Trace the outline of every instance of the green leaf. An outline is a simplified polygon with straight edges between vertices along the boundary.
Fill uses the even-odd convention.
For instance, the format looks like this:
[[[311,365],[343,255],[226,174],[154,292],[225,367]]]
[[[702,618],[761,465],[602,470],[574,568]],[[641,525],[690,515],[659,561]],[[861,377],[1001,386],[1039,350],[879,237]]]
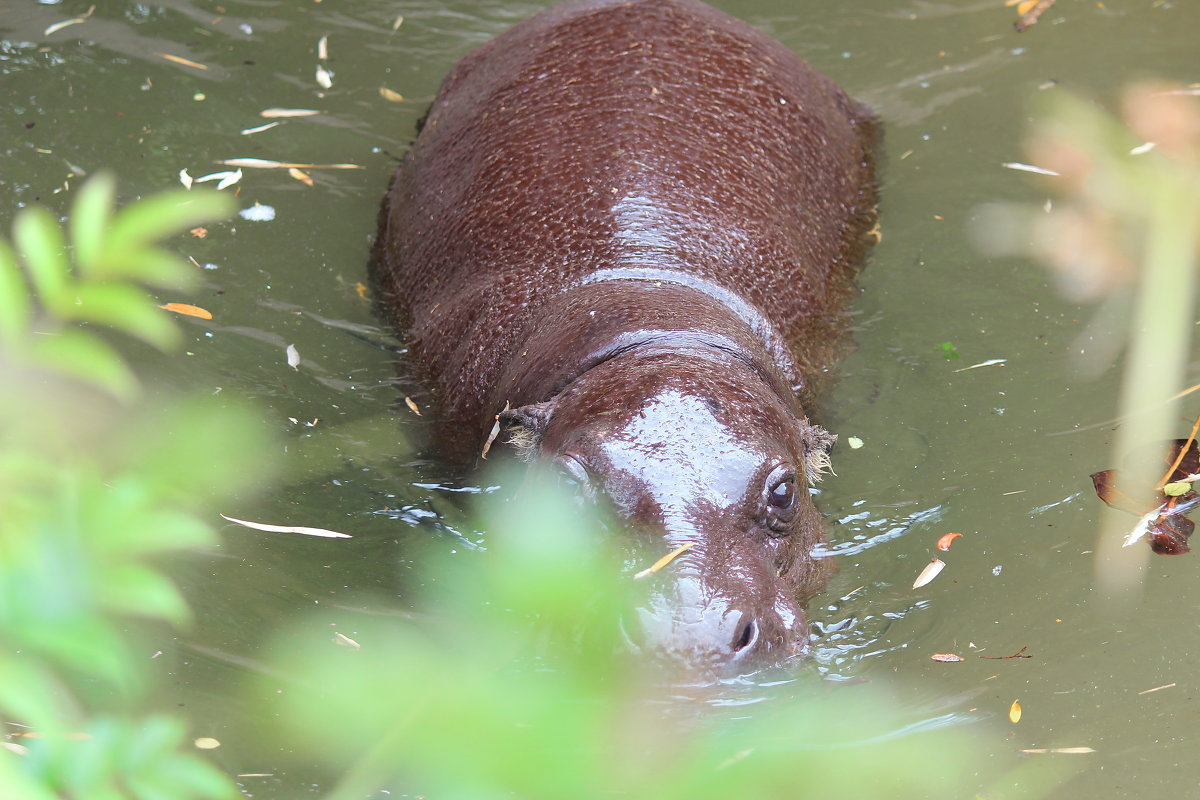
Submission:
[[[107,391],[122,400],[132,400],[140,391],[140,387],[131,369],[117,352],[108,344],[90,333],[77,329],[66,329],[55,335],[35,338],[31,343],[31,354],[34,360]]]
[[[108,567],[104,570],[103,584],[100,588],[100,600],[109,612],[166,620],[177,625],[190,619],[190,611],[174,583],[155,570],[143,565],[128,563]]]
[[[40,207],[32,206],[24,209],[17,215],[13,228],[14,241],[24,263],[28,274],[42,302],[48,310],[57,313],[71,300],[68,291],[70,270],[65,251],[66,247],[61,228],[47,210]]]
[[[6,341],[14,343],[22,339],[27,333],[31,318],[30,288],[22,277],[21,272],[17,266],[15,255],[7,242],[0,238],[0,342]]]
[[[76,263],[81,276],[93,275],[96,271],[106,232],[110,223],[114,202],[116,181],[110,172],[100,172],[83,184],[73,203],[69,223],[69,227]]]
[[[157,307],[143,291],[128,284],[111,283],[80,286],[76,293],[76,303],[70,308],[70,317],[74,319],[100,323],[140,339],[164,351],[177,346],[181,338],[180,333],[173,320]]]
[[[61,726],[68,724],[66,720],[70,703],[64,696],[63,686],[45,669],[44,662],[31,658],[18,658],[6,653],[4,658],[0,658],[0,708],[7,719],[17,719],[45,734],[65,733]]]
[[[179,291],[188,291],[198,283],[197,271],[178,255],[162,248],[146,246],[129,254],[121,263],[121,278],[164,289]]]
[[[121,210],[116,217],[105,240],[101,257],[98,263],[98,272],[105,278],[124,277],[129,275],[127,262],[135,260],[148,245],[200,224],[229,216],[233,210],[233,200],[229,196],[215,192],[178,190],[157,194],[140,200]]]

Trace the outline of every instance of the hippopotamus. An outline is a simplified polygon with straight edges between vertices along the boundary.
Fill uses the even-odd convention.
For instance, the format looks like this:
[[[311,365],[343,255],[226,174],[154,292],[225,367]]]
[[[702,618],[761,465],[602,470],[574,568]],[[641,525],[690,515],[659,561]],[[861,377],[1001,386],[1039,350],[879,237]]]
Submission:
[[[810,640],[804,604],[825,584],[829,569],[814,552],[824,533],[809,489],[826,467],[834,437],[808,419],[800,402],[840,350],[847,298],[874,219],[873,116],[829,79],[769,36],[696,0],[578,0],[546,9],[464,56],[445,79],[383,199],[371,261],[377,298],[406,337],[437,398],[442,453],[458,463],[477,461],[497,421],[509,427],[520,455],[555,467],[580,496],[604,503],[629,533],[657,556],[690,545],[665,567],[637,583],[645,594],[622,624],[630,645],[656,658],[742,673],[804,653]]]

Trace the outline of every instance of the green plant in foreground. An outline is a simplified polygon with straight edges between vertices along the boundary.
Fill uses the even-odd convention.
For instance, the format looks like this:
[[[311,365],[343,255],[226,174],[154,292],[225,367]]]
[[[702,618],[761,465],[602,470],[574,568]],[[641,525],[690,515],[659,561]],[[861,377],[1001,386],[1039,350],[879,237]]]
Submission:
[[[361,800],[388,786],[393,792],[441,798],[645,798],[649,800],[724,798],[904,798],[961,796],[977,758],[962,733],[898,734],[886,694],[862,686],[832,694],[815,685],[796,701],[777,696],[735,720],[702,702],[705,697],[719,698],[729,687],[672,687],[650,664],[620,653],[617,624],[629,586],[610,540],[590,525],[575,504],[544,491],[487,508],[488,549],[484,553],[431,560],[423,569],[432,577],[420,621],[378,621],[349,629],[339,615],[301,621],[280,644],[275,660],[298,680],[281,687],[273,677],[259,688],[263,695],[283,698],[285,732],[344,777],[326,796],[332,800]],[[357,648],[330,645],[330,628],[354,640]]]
[[[1061,290],[1073,301],[1102,301],[1101,310],[1080,339],[1080,348],[1101,353],[1098,366],[1105,368],[1120,351],[1126,353],[1119,405],[1120,423],[1113,445],[1113,463],[1123,464],[1122,492],[1143,485],[1150,496],[1163,468],[1152,446],[1178,436],[1172,402],[1180,398],[1194,338],[1194,302],[1200,258],[1200,101],[1185,90],[1166,86],[1132,85],[1124,94],[1122,121],[1092,103],[1063,91],[1048,92],[1027,143],[1030,159],[1055,174],[1043,180],[1055,199],[1043,209],[1009,207],[987,218],[982,237],[997,250],[1022,251],[1042,261],[1057,274]],[[1112,514],[1098,539],[1096,566],[1098,580],[1105,590],[1123,590],[1135,584],[1149,550],[1142,546],[1122,552],[1121,545],[1131,526]]]
[[[100,329],[119,330],[165,350],[180,339],[174,324],[145,293],[142,284],[180,292],[193,282],[190,266],[155,244],[158,239],[227,213],[229,199],[210,194],[174,192],[139,201],[113,215],[113,178],[101,175],[84,185],[72,205],[70,250],[59,224],[43,208],[22,209],[13,224],[15,248],[0,238],[0,528],[0,718],[10,738],[0,753],[0,798],[76,798],[81,800],[225,798],[236,794],[230,780],[183,748],[184,724],[163,715],[140,716],[151,652],[127,632],[135,619],[179,624],[189,615],[177,588],[154,563],[163,556],[214,543],[214,533],[196,512],[239,484],[259,438],[245,414],[196,402],[169,409],[146,409],[131,404],[139,388],[132,371]]]
[[[99,386],[126,400],[138,390],[133,373],[118,352],[101,336],[77,323],[91,323],[128,334],[166,351],[181,342],[178,328],[148,297],[142,286],[183,291],[195,285],[195,271],[179,256],[156,245],[160,239],[207,221],[230,215],[233,201],[218,193],[173,191],[137,201],[114,215],[115,179],[103,172],[85,183],[75,198],[69,224],[71,249],[60,227],[46,208],[24,208],[13,221],[13,247],[0,238],[0,368],[11,369],[27,363],[49,368]]]

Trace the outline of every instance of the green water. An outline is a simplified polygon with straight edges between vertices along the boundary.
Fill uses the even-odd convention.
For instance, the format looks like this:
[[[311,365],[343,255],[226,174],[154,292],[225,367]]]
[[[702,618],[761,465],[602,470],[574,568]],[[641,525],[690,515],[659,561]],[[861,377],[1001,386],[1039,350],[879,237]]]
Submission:
[[[967,233],[980,205],[997,199],[1042,203],[1041,184],[1000,164],[1019,160],[1030,101],[1053,84],[1113,102],[1125,82],[1150,75],[1195,82],[1200,6],[1190,2],[1059,2],[1034,29],[1018,36],[1000,2],[855,2],[725,2],[716,4],[770,32],[876,109],[885,123],[881,181],[883,240],[861,276],[853,351],[819,415],[836,433],[863,439],[862,449],[841,448],[820,497],[841,571],[811,611],[825,633],[816,644],[816,665],[830,682],[893,681],[907,723],[956,725],[985,744],[980,786],[1021,761],[1023,748],[1090,746],[1095,754],[1063,757],[1073,778],[1055,797],[1196,796],[1190,763],[1199,708],[1196,699],[1195,556],[1152,559],[1140,597],[1110,602],[1093,588],[1095,538],[1105,511],[1091,493],[1087,474],[1107,466],[1118,377],[1112,368],[1082,372],[1080,337],[1094,310],[1064,303],[1043,271],[1031,262],[982,256]],[[480,542],[464,521],[475,478],[443,470],[419,445],[426,424],[398,401],[407,394],[423,405],[428,395],[412,375],[395,375],[393,342],[358,293],[379,196],[444,72],[466,51],[542,6],[532,2],[337,2],[103,3],[86,21],[46,35],[47,26],[86,13],[88,2],[0,2],[0,223],[24,203],[41,202],[61,211],[81,173],[116,169],[125,199],[175,185],[181,168],[196,177],[224,169],[217,160],[246,157],[361,168],[312,170],[312,188],[277,170],[244,170],[238,202],[272,206],[275,220],[220,226],[183,246],[205,268],[205,289],[184,300],[213,311],[213,322],[189,322],[188,354],[165,359],[145,356],[157,393],[196,390],[254,397],[280,438],[286,480],[265,496],[252,491],[223,511],[233,516],[346,530],[356,537],[345,542],[274,537],[230,527],[223,547],[177,568],[200,621],[181,641],[161,641],[166,702],[182,705],[199,733],[222,739],[217,760],[230,771],[273,775],[242,780],[253,797],[298,797],[320,779],[269,734],[269,705],[238,688],[257,667],[256,650],[280,625],[317,606],[344,610],[347,621],[404,607],[395,601],[426,581],[420,547],[470,553]],[[940,578],[921,590],[909,589],[941,533],[961,531]],[[278,107],[321,111],[251,135],[263,109]],[[731,686],[733,698],[770,698],[803,688]],[[331,89],[316,83],[318,40],[327,35]],[[962,664],[934,664],[935,651],[967,656]],[[1014,726],[1006,712],[1018,698],[1025,716]],[[298,371],[285,363],[289,343],[301,353]],[[381,86],[404,95],[400,104],[380,97]],[[1022,649],[1032,658],[983,660]],[[993,358],[1005,364],[958,371]],[[1180,434],[1195,409],[1181,408]]]

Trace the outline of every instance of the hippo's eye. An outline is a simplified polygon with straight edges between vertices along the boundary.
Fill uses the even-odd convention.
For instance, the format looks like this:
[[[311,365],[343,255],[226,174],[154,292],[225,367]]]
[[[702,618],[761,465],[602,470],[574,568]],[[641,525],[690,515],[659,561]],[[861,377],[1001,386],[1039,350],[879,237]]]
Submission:
[[[786,531],[794,516],[797,503],[798,486],[796,473],[794,469],[788,466],[778,466],[767,476],[764,487],[763,504],[763,520],[769,529],[779,532]]]
[[[795,487],[794,478],[778,482],[770,491],[769,499],[772,505],[780,509],[788,509],[794,504],[795,496]]]

